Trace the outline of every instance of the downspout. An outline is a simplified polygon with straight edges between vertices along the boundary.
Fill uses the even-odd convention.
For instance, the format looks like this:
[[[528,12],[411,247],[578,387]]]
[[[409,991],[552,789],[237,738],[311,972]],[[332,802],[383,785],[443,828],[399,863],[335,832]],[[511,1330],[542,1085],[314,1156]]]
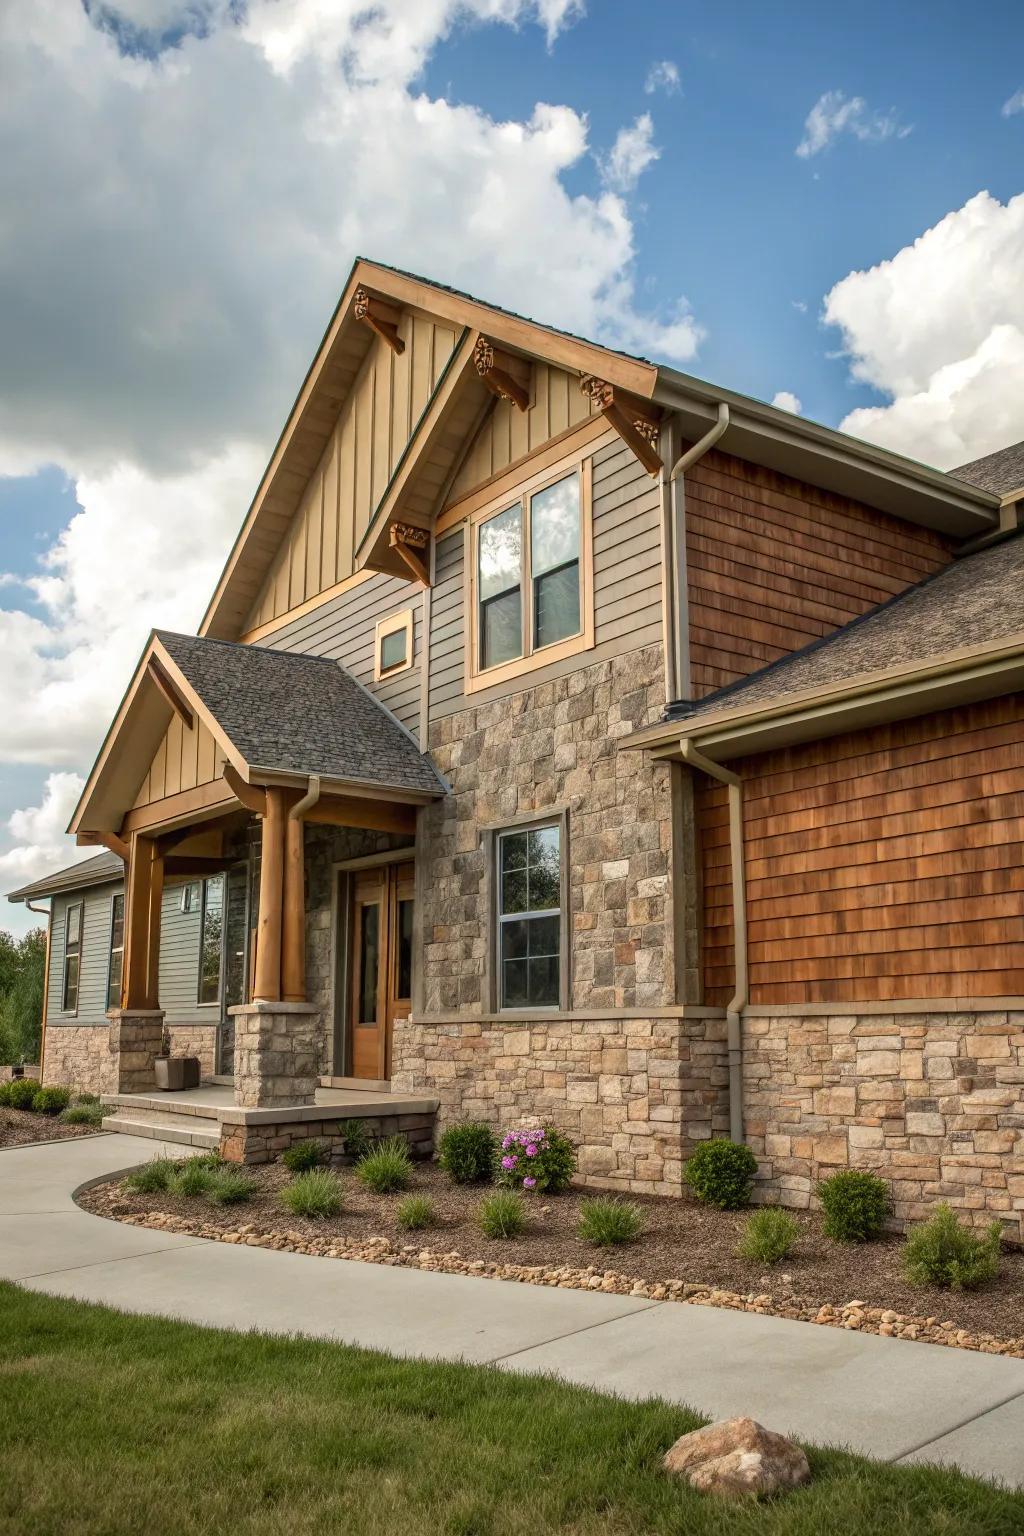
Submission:
[[[305,1002],[307,998],[305,959],[305,889],[304,816],[320,801],[321,781],[319,775],[309,775],[307,791],[288,811],[285,823],[283,880],[282,885],[282,946],[279,995],[285,1002]]]
[[[737,1142],[744,1142],[742,1017],[749,995],[745,875],[743,844],[743,814],[742,781],[738,775],[711,760],[698,751],[688,739],[680,743],[683,761],[728,786],[731,883],[732,887],[735,970],[735,994],[727,1006],[727,1041],[730,1103],[730,1138]]]
[[[318,803],[321,797],[321,780],[319,775],[310,775],[306,794],[292,806],[289,812],[289,819],[300,820]]]
[[[40,1042],[39,1081],[44,1082],[44,1067],[49,978],[50,972],[52,924],[52,900],[48,907],[38,907],[33,905],[31,901],[26,899],[25,905],[28,910],[38,915],[45,915],[47,919],[47,935],[44,968],[44,984]]]
[[[668,475],[668,498],[664,494],[664,469],[662,475],[664,576],[666,599],[667,629],[672,641],[671,650],[666,646],[666,665],[667,705],[680,698],[689,699],[692,695],[688,635],[688,597],[685,560],[685,535],[683,525],[684,502],[677,483],[682,475],[719,441],[730,424],[729,406],[721,401],[716,423],[677,459]]]

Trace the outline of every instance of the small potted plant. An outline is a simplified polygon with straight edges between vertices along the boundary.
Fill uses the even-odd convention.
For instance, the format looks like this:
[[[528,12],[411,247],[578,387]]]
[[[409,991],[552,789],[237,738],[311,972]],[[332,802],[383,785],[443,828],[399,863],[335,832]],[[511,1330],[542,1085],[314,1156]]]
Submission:
[[[163,1091],[178,1091],[198,1087],[200,1082],[200,1059],[195,1056],[171,1057],[171,1044],[169,1032],[165,1029],[162,1036],[160,1053],[155,1060],[155,1075],[156,1087]]]

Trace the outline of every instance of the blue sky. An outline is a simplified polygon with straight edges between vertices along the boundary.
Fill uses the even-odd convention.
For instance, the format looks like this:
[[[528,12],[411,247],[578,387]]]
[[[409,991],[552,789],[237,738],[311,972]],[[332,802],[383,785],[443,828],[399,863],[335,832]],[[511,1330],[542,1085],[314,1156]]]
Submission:
[[[354,255],[388,260],[767,400],[784,392],[791,408],[945,467],[1024,436],[1024,6],[995,0],[970,13],[950,0],[867,1],[854,10],[790,0],[714,9],[689,3],[513,0],[381,0],[369,21],[353,0],[92,0],[7,0],[0,13],[0,202],[18,213],[0,232],[0,295],[7,327],[0,369],[0,720],[0,890],[66,859],[61,829],[151,624],[193,628]]]

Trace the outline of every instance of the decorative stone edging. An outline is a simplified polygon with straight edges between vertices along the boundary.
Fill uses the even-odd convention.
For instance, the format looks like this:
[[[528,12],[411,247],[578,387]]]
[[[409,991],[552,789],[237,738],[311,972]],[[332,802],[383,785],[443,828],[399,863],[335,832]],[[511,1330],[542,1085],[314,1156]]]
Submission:
[[[259,1230],[251,1222],[226,1230],[204,1221],[160,1212],[110,1217],[125,1224],[228,1243],[315,1256],[559,1288],[578,1289],[783,1317],[826,1326],[1024,1359],[1024,1336],[1005,1338],[958,1328],[953,1321],[896,1312],[855,1300],[836,1307],[786,1291],[777,1298],[769,1292],[743,1294],[717,1287],[675,1280],[658,1283],[591,1266],[586,1268],[529,1266],[465,1258],[456,1251],[442,1253],[410,1244],[397,1249],[388,1238],[350,1239],[309,1237],[290,1229]]]

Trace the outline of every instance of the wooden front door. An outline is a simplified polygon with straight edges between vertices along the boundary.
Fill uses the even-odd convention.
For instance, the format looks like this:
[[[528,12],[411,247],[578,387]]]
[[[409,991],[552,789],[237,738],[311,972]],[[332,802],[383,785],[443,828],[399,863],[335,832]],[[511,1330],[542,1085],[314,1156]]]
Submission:
[[[411,1007],[413,888],[414,867],[410,862],[365,870],[354,877],[352,890],[351,985],[349,1020],[349,1073],[354,1077],[384,1081],[390,1078],[393,1020],[407,1017]]]

